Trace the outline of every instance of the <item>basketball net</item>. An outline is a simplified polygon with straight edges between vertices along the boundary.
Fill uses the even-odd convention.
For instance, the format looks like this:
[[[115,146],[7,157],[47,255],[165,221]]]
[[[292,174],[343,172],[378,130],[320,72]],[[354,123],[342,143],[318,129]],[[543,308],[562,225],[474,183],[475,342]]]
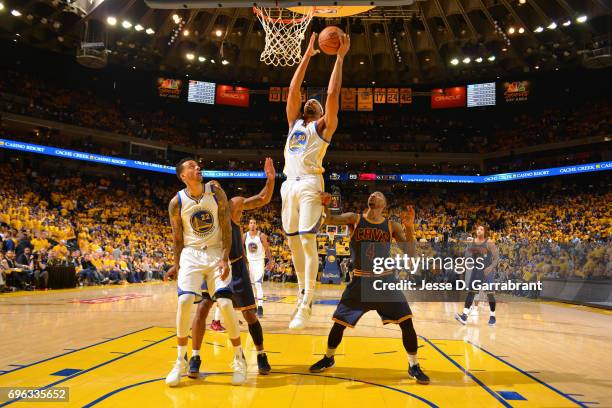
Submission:
[[[253,10],[265,30],[265,46],[259,60],[268,65],[279,66],[292,66],[299,63],[302,57],[301,50],[301,43],[304,38],[304,34],[314,14],[312,9],[306,14],[299,13],[281,8],[267,8],[254,6]]]
[[[328,232],[327,234],[329,238],[329,246],[334,245],[334,243],[335,233],[333,232]]]

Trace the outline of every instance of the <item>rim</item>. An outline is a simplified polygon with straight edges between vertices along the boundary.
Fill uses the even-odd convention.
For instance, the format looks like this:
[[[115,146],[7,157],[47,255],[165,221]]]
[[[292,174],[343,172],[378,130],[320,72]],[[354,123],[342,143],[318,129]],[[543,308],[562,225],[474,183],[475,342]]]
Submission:
[[[274,23],[291,24],[300,23],[307,19],[309,19],[312,17],[314,8],[311,7],[311,9],[308,13],[303,15],[304,16],[300,18],[282,19],[278,18],[274,18],[267,16],[262,10],[265,8],[259,8],[255,6],[253,8],[254,15],[255,14],[262,19],[269,22]],[[268,8],[266,9],[270,10],[273,8]],[[295,15],[297,13],[291,12]],[[283,10],[280,7],[279,10]]]

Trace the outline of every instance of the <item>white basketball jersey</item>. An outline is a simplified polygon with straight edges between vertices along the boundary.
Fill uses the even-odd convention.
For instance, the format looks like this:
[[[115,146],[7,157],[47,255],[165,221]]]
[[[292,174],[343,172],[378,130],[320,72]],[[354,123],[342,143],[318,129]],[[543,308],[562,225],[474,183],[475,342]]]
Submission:
[[[284,151],[285,165],[283,172],[289,178],[291,178],[308,175],[321,175],[324,171],[322,163],[328,144],[318,132],[316,121],[312,121],[305,126],[303,119],[297,119],[288,135]]]
[[[178,197],[183,228],[183,232],[184,246],[199,249],[209,246],[222,245],[222,233],[219,225],[217,201],[210,184],[206,184],[204,190],[202,197],[197,200],[188,195],[185,188],[177,193]]]
[[[253,238],[249,232],[246,233],[245,244],[248,261],[254,261],[266,259],[265,258],[262,242],[260,236],[260,232],[258,232]]]

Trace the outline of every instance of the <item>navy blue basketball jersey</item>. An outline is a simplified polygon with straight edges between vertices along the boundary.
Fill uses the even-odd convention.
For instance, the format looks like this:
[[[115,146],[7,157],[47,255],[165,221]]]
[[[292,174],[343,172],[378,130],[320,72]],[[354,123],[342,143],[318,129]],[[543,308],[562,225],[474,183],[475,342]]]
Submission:
[[[373,264],[375,258],[385,258],[390,257],[392,232],[390,219],[384,218],[381,222],[377,223],[370,222],[364,215],[358,215],[358,220],[353,229],[350,244],[351,256],[355,271],[356,276],[363,272],[368,273],[373,273]]]
[[[231,221],[232,235],[232,243],[229,257],[232,262],[237,259],[244,255],[243,249],[243,245],[241,229],[239,225],[235,224],[233,220]]]
[[[473,259],[482,258],[483,259],[484,269],[491,265],[492,261],[492,256],[491,252],[488,247],[488,240],[480,243],[473,242],[468,250],[470,255]],[[481,269],[476,267],[475,267],[475,269]]]

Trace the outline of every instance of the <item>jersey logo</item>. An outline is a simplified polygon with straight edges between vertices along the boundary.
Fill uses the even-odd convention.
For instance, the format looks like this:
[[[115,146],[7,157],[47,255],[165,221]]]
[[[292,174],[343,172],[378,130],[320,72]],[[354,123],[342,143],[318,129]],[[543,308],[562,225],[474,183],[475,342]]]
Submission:
[[[208,235],[213,231],[214,227],[214,218],[211,212],[207,210],[200,210],[193,213],[190,219],[190,223],[193,230],[195,234],[201,237],[204,237]]]
[[[304,151],[306,147],[307,141],[307,136],[304,132],[300,131],[296,131],[290,135],[288,150],[292,153],[300,153]]]
[[[257,251],[258,245],[252,242],[248,244],[248,248],[249,252],[254,253],[258,252]]]

